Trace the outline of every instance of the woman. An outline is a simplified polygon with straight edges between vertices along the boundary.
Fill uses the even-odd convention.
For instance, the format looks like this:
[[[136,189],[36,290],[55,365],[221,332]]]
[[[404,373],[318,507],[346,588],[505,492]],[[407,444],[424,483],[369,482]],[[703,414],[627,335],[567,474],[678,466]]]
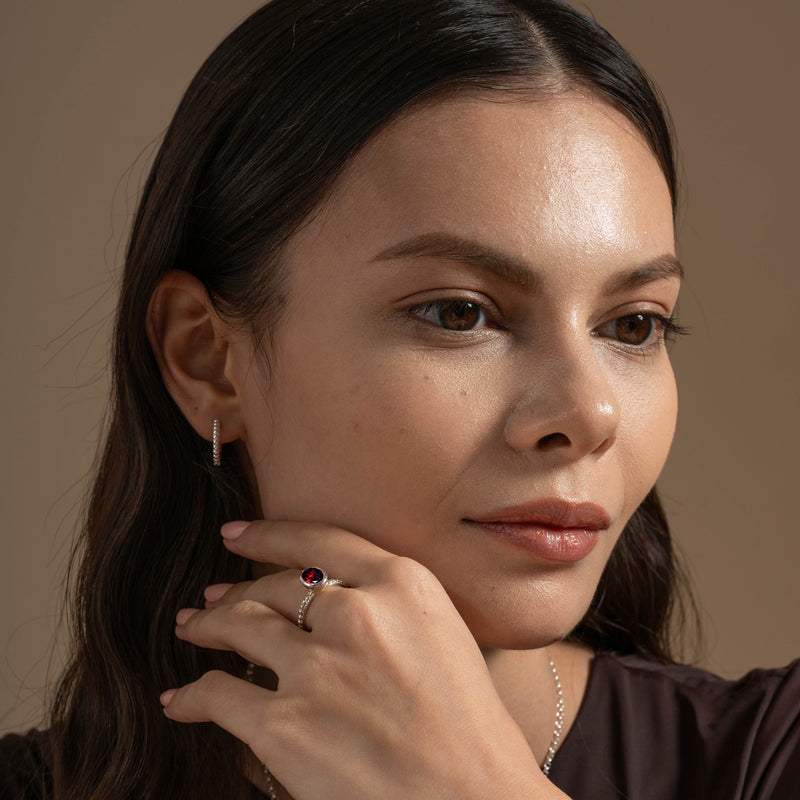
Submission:
[[[676,570],[667,527],[654,490],[673,432],[677,402],[665,342],[680,329],[672,319],[682,273],[674,252],[675,171],[668,128],[651,86],[627,54],[594,23],[559,2],[273,1],[235,31],[202,67],[183,100],[154,165],[133,230],[117,320],[113,413],[86,524],[77,590],[75,650],[47,733],[5,741],[7,796],[88,797],[435,797],[791,797],[798,781],[798,667],[758,674],[735,686],[671,663],[669,620],[676,597]]]

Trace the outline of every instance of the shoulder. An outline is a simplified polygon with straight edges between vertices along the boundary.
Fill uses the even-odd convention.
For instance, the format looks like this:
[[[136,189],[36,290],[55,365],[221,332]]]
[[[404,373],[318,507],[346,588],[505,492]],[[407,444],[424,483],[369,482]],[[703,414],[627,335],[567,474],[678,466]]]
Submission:
[[[776,743],[789,728],[797,725],[800,714],[800,659],[782,668],[753,670],[738,680],[727,680],[707,671],[695,667],[654,663],[641,657],[603,654],[598,657],[595,666],[597,680],[607,694],[637,707],[639,716],[649,716],[655,721],[672,720],[683,727],[690,723],[701,734],[723,736],[727,733],[740,736],[746,731],[754,738],[767,737]]]
[[[800,685],[800,659],[782,668],[753,670],[739,680],[727,680],[703,669],[682,665],[665,665],[637,656],[608,653],[598,653],[593,666],[592,679],[617,692],[643,692],[647,697],[653,692],[675,697],[683,697],[696,706],[713,707],[721,701],[727,709],[731,702],[738,704],[761,703],[774,699],[793,696],[796,700]],[[798,711],[796,704],[787,710]]]
[[[667,666],[636,656],[600,653],[595,660],[583,706],[559,756],[581,759],[590,771],[598,772],[631,797],[665,797],[694,796],[729,800],[762,797],[793,798],[800,783],[800,659],[781,669],[756,670],[734,682],[690,666]],[[609,797],[624,796],[613,792]]]
[[[52,786],[50,764],[50,756],[47,732],[32,731],[25,735],[8,734],[0,738],[0,800],[46,800],[52,796]]]

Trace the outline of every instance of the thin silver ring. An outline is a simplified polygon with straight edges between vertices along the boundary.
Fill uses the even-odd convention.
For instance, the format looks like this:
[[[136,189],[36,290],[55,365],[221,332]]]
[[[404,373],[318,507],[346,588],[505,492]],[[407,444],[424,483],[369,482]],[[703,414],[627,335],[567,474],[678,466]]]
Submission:
[[[322,580],[314,585],[309,587],[307,592],[300,604],[298,611],[296,624],[301,629],[308,632],[309,630],[305,623],[306,614],[312,601],[317,594],[329,586],[338,585],[345,585],[342,580],[334,578],[330,578],[323,572],[323,576]],[[300,580],[304,585],[308,585],[302,576],[306,569],[301,574]]]

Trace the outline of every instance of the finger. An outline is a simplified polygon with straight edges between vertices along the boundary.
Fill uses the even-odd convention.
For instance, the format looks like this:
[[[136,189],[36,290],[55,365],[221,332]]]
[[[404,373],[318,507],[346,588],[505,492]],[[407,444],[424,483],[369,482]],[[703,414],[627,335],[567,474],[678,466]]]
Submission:
[[[255,601],[276,610],[290,622],[297,625],[299,610],[309,590],[300,579],[300,571],[292,569],[268,575],[254,581],[244,582],[235,585],[225,584],[210,587],[205,591],[206,596],[217,596],[223,586],[224,592],[217,601],[206,601],[206,609],[217,608],[245,601]],[[341,591],[343,587],[334,585],[327,585],[316,590],[312,603],[317,603],[317,596],[334,590]],[[313,615],[308,602],[304,628],[308,630],[313,630]]]
[[[233,552],[255,561],[302,569],[309,566],[320,566],[329,576],[341,579],[349,586],[363,586],[365,576],[370,576],[385,563],[396,557],[356,534],[337,527],[320,523],[305,523],[290,521],[267,521],[261,520],[250,523],[243,529],[230,523],[222,528],[225,545]]]
[[[241,598],[242,589],[250,585],[255,581],[243,581],[236,584],[230,583],[223,583],[208,585],[204,591],[205,606],[208,608],[220,603],[228,603]],[[284,572],[284,570],[279,568],[275,568],[266,573],[267,576]],[[288,570],[291,574],[296,575],[295,570]],[[266,576],[262,573],[262,577]]]
[[[233,588],[236,584],[226,583],[209,585],[204,591],[204,597],[207,605],[212,604],[222,599],[229,590]]]
[[[244,658],[258,665],[272,669],[278,674],[285,673],[301,656],[300,649],[304,643],[304,634],[281,613],[259,602],[252,600],[241,601],[209,610],[183,609],[177,614],[175,634],[181,639],[202,647],[237,652]]]
[[[183,723],[214,722],[248,745],[263,761],[263,755],[270,748],[264,744],[274,723],[275,712],[279,699],[276,694],[222,671],[210,671],[197,680],[178,689],[164,692],[161,697],[164,713],[169,719]]]
[[[250,581],[245,581],[235,584],[226,583],[222,584],[214,584],[209,586],[204,590],[205,608],[209,609],[224,605],[228,605],[242,599],[256,599],[250,590],[257,583],[257,579]]]

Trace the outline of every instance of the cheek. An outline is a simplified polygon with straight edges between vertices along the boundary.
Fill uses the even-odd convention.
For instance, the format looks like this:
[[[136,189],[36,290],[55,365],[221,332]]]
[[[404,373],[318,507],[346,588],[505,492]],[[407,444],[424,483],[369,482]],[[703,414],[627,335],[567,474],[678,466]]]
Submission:
[[[434,510],[472,460],[488,420],[487,404],[473,389],[474,383],[460,371],[429,367],[422,356],[411,353],[395,359],[357,360],[346,364],[318,353],[276,364],[268,403],[271,409],[271,422],[260,434],[256,471],[265,513],[281,517],[322,519],[375,539],[388,515],[416,527],[429,523]],[[304,365],[302,369],[292,369],[291,363]]]
[[[624,424],[621,444],[626,452],[625,467],[626,486],[630,505],[635,509],[656,481],[664,465],[673,439],[677,415],[677,394],[675,380],[668,362],[664,368],[653,374],[646,383],[639,383],[634,387],[627,387],[628,394],[622,409]]]

